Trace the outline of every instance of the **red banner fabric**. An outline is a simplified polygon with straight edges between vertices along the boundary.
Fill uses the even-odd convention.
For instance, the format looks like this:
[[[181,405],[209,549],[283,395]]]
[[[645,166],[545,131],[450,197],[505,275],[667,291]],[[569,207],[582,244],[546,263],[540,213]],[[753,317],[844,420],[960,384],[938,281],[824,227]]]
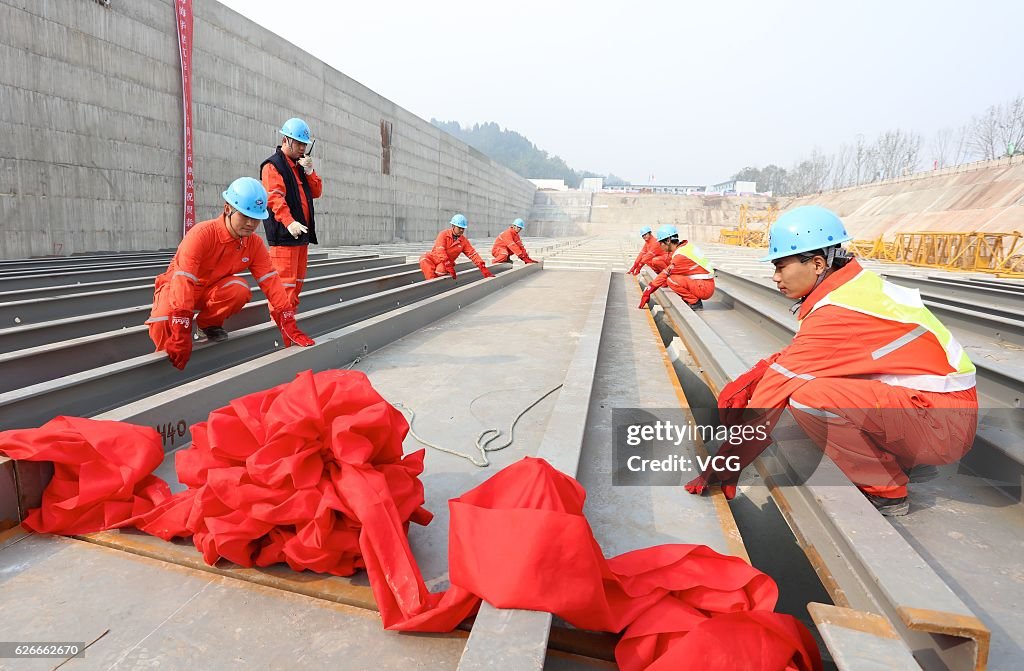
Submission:
[[[192,68],[193,21],[192,0],[175,0],[175,9],[182,82],[183,120],[183,236],[196,224],[193,161],[192,96],[191,76]]]

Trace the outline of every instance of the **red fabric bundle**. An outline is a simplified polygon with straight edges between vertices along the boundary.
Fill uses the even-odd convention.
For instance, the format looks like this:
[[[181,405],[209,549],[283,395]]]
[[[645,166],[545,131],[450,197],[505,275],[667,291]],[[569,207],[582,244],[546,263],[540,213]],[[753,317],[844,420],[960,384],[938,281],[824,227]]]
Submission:
[[[408,522],[428,523],[421,482],[424,451],[403,457],[402,443],[409,427],[404,417],[375,391],[364,374],[350,371],[303,372],[291,383],[238,399],[193,428],[193,446],[177,454],[177,474],[190,489],[170,498],[165,484],[148,474],[161,462],[160,441],[154,431],[121,423],[59,418],[38,430],[0,433],[0,446],[13,457],[55,460],[58,474],[47,493],[37,530],[76,533],[131,524],[164,538],[190,535],[208,563],[224,558],[244,566],[263,566],[285,561],[294,569],[345,575],[365,566],[385,628],[408,631],[450,631],[477,609],[482,598],[499,607],[550,611],[580,628],[624,633],[615,654],[625,671],[681,669],[775,671],[821,669],[820,655],[811,634],[793,617],[773,612],[778,590],[771,578],[740,560],[697,545],[660,545],[605,559],[583,514],[585,492],[581,485],[540,459],[524,458],[450,503],[449,557],[451,590],[429,593],[407,539]]]
[[[426,524],[433,517],[421,507],[425,495],[418,477],[423,469],[423,450],[404,457],[402,444],[409,427],[403,415],[375,391],[362,372],[331,370],[318,373],[304,372],[291,382],[235,400],[210,414],[208,421],[193,426],[193,445],[175,455],[179,480],[189,488],[149,514],[140,529],[165,539],[189,534],[209,565],[222,557],[247,568],[285,562],[292,568],[346,576],[363,567],[358,540],[364,523],[355,510],[373,505],[373,499],[385,499],[394,505],[394,522],[404,532],[409,521]],[[374,491],[358,485],[369,477],[375,484]],[[369,496],[371,501],[356,501],[352,497]]]
[[[481,597],[497,607],[549,611],[580,628],[625,633],[615,652],[620,668],[629,671],[647,669],[809,670],[822,668],[817,646],[809,632],[792,616],[772,612],[778,595],[774,581],[741,559],[719,554],[703,545],[663,545],[630,552],[606,561],[582,512],[586,494],[581,485],[540,459],[527,458],[507,467],[471,491],[450,502],[449,566],[452,588],[443,594],[428,594],[399,527],[384,522],[365,525],[361,539],[369,577],[386,628],[410,631],[449,631],[478,607]],[[388,551],[375,553],[378,544]]]
[[[38,532],[70,535],[92,532],[136,524],[139,516],[151,511],[155,505],[169,499],[171,494],[167,483],[151,474],[162,462],[164,455],[159,434],[154,429],[117,422],[58,416],[39,428],[0,432],[0,452],[15,460],[54,462],[54,477],[43,492],[41,508],[31,510],[22,523],[25,528]]]

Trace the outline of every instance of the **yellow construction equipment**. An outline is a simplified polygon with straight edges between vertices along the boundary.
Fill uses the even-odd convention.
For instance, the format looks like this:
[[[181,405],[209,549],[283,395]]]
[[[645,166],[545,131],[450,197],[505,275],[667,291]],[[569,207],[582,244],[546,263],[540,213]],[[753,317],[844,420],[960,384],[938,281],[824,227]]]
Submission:
[[[721,243],[750,247],[767,247],[768,229],[778,216],[778,209],[771,205],[765,210],[752,212],[748,204],[741,204],[740,209],[738,226],[734,229],[722,229],[720,236]],[[755,229],[750,228],[750,223],[763,223],[763,227]]]
[[[1008,277],[1024,277],[1024,245],[1020,244],[1022,236],[1021,232],[945,232],[923,231],[897,234],[893,241],[885,241],[882,236],[874,240],[855,240],[847,246],[856,256],[947,270],[986,272]]]

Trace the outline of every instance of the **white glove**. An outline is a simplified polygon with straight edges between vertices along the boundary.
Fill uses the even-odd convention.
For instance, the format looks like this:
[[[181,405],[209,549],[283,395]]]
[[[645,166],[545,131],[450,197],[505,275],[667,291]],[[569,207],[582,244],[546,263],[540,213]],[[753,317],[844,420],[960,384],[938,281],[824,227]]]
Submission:
[[[300,235],[304,234],[308,232],[308,228],[304,225],[296,221],[291,222],[287,227],[288,232],[296,239],[300,237]]]
[[[313,165],[313,159],[309,156],[304,156],[296,161],[306,174],[310,174],[314,172]]]

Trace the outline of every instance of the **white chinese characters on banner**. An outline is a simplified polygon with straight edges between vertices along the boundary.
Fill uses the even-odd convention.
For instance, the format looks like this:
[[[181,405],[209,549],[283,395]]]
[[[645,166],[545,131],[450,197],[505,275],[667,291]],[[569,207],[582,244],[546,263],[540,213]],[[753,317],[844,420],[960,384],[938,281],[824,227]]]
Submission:
[[[187,233],[190,228],[195,225],[192,129],[191,59],[192,51],[193,19],[192,0],[176,0],[177,27],[182,80],[183,122],[183,234]]]

